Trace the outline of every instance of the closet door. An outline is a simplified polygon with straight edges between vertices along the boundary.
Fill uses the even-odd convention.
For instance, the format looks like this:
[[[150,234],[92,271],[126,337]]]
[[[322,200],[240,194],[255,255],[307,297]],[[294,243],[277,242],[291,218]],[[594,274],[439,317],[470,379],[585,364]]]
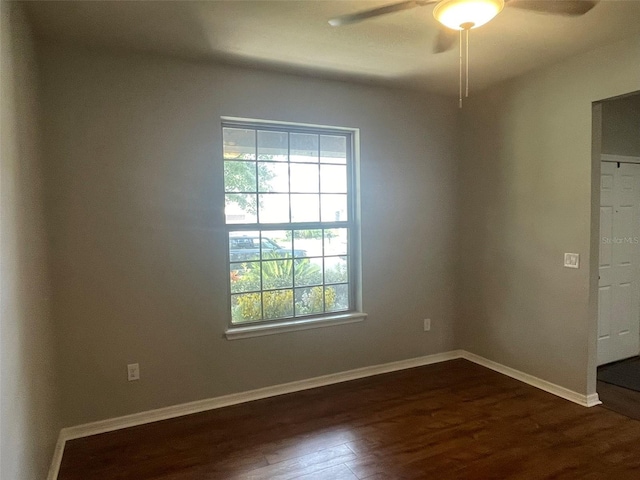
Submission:
[[[598,359],[598,366],[638,355],[640,351],[640,165],[633,164],[602,162],[601,180],[599,298]]]

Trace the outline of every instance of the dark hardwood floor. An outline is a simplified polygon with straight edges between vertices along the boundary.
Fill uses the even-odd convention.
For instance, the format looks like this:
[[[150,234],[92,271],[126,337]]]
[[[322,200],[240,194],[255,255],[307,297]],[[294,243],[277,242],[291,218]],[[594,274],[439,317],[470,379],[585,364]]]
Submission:
[[[58,480],[133,479],[137,480],[286,479],[316,480],[377,479],[640,479],[640,422],[600,407],[584,408],[464,360],[452,361],[343,383],[80,439],[67,442]]]

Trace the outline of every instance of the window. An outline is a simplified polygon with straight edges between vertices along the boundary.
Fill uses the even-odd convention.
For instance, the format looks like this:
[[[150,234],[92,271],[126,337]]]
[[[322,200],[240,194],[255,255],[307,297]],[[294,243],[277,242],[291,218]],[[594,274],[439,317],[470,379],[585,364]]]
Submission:
[[[228,233],[231,324],[237,326],[280,323],[297,319],[318,320],[355,311],[357,306],[355,281],[357,268],[355,203],[354,134],[352,130],[241,122],[223,122],[223,144],[226,228]]]

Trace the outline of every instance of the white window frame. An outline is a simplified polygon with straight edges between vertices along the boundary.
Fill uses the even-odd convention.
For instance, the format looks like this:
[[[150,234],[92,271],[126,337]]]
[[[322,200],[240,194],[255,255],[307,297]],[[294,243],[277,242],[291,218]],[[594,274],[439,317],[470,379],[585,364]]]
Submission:
[[[368,315],[362,311],[360,232],[359,143],[359,129],[319,125],[250,119],[233,117],[221,117],[221,131],[225,127],[310,133],[329,135],[347,135],[350,147],[347,153],[347,167],[348,185],[347,189],[348,213],[348,221],[342,222],[338,225],[334,222],[291,222],[276,224],[246,223],[248,224],[227,223],[225,218],[224,228],[228,239],[230,231],[246,230],[246,231],[331,228],[347,228],[349,237],[348,253],[349,263],[349,311],[344,311],[297,317],[241,323],[233,323],[231,316],[231,284],[227,281],[227,297],[228,327],[225,332],[226,338],[231,340],[352,323],[363,321]],[[229,272],[230,262],[229,242],[225,242],[227,253],[225,269]],[[222,205],[226,204],[223,196]],[[223,149],[219,148],[222,157]]]

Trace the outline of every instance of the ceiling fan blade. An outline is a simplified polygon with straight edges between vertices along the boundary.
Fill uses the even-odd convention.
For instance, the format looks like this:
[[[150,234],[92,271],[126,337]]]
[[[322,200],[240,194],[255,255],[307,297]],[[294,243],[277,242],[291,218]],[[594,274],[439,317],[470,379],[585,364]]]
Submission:
[[[432,3],[436,3],[439,0],[427,0],[423,1],[417,0],[410,0],[373,9],[336,17],[329,20],[329,24],[333,26],[341,26],[360,22],[367,19],[400,11],[414,8]]]
[[[592,9],[599,1],[594,0],[508,0],[507,6],[543,13],[570,16],[578,16],[583,15]]]
[[[433,53],[436,54],[444,52],[449,50],[453,47],[458,36],[460,32],[453,30],[440,28],[433,47]]]

